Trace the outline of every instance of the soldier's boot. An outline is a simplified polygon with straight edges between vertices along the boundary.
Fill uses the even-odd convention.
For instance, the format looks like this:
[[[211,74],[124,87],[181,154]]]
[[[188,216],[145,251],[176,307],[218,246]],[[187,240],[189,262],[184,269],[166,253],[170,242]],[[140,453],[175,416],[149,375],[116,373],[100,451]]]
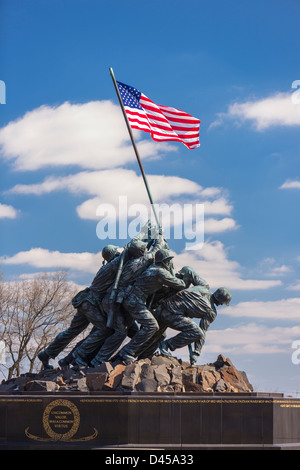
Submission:
[[[168,351],[169,347],[167,340],[161,340],[158,346],[161,354],[165,357],[172,357],[172,354]]]
[[[73,359],[72,363],[80,367],[88,367],[89,365],[85,358],[79,355],[77,351],[75,351],[72,353]]]
[[[70,360],[66,357],[63,358],[58,361],[58,364],[61,368],[69,366],[71,362],[71,360]]]
[[[44,370],[45,369],[53,369],[53,366],[49,364],[49,361],[50,357],[46,352],[45,350],[39,353],[37,357],[42,362]]]
[[[122,361],[127,365],[131,363],[136,361],[136,357],[135,357],[131,355],[125,350],[119,352],[119,355]]]
[[[104,362],[108,361],[107,360],[107,359],[97,355],[97,356],[90,361],[90,363],[92,367],[96,367]]]

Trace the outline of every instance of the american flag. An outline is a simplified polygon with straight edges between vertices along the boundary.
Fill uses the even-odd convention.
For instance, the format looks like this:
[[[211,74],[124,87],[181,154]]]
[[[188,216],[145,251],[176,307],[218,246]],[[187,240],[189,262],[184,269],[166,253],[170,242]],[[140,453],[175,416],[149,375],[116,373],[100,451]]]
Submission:
[[[178,141],[183,142],[190,150],[200,146],[199,135],[200,120],[184,112],[171,107],[157,105],[137,89],[133,87],[117,81],[117,84],[128,120],[132,128],[142,130],[151,133],[152,138],[156,141]]]

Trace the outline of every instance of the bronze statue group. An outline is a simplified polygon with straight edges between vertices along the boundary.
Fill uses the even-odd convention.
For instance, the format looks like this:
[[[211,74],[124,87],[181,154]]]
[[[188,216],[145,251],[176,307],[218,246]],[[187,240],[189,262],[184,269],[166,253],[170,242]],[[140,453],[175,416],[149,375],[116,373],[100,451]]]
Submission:
[[[171,356],[171,352],[185,346],[189,347],[190,364],[196,364],[204,343],[207,329],[217,316],[216,306],[224,304],[228,305],[232,297],[228,289],[222,287],[211,293],[209,286],[191,267],[185,266],[175,275],[172,260],[168,245],[162,233],[148,222],[142,229],[138,237],[133,239],[120,251],[118,246],[108,245],[102,249],[103,263],[89,287],[79,293],[71,300],[76,312],[68,328],[60,333],[55,338],[38,356],[44,368],[52,368],[48,361],[55,358],[81,333],[92,323],[93,327],[86,338],[78,342],[70,353],[58,362],[61,367],[69,365],[84,367],[96,367],[106,361],[119,359],[128,364],[142,358],[151,357],[157,349],[163,356]],[[180,332],[167,340],[166,334],[167,327]],[[198,325],[192,318],[199,319]]]

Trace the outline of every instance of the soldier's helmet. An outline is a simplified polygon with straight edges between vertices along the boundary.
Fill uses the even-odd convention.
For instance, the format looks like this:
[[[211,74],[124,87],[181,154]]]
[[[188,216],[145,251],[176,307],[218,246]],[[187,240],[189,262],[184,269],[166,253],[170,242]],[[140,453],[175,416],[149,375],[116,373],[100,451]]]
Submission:
[[[229,305],[230,302],[232,297],[230,292],[227,288],[223,287],[219,288],[213,294],[218,303],[223,304]]]
[[[155,263],[157,264],[169,261],[174,258],[170,253],[169,250],[165,249],[159,249],[155,254]]]
[[[108,245],[104,247],[102,251],[102,257],[103,257],[105,261],[109,262],[121,253],[118,252],[118,247],[114,245]]]
[[[147,243],[142,241],[143,240],[132,240],[129,245],[128,250],[129,250],[129,254],[135,258],[141,257],[142,256],[146,253],[147,249]]]
[[[183,266],[180,270],[176,275],[176,277],[181,278],[181,279],[189,277],[194,271],[194,269],[188,266]]]

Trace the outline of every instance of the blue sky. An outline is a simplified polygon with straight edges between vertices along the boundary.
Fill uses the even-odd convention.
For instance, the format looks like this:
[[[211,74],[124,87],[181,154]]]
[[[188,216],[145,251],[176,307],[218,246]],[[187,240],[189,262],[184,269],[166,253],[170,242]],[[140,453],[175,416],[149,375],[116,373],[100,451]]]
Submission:
[[[43,271],[69,269],[69,278],[80,285],[89,285],[101,261],[100,251],[106,242],[96,237],[97,207],[105,203],[116,205],[119,196],[127,196],[130,204],[148,202],[109,73],[112,66],[117,79],[137,88],[157,103],[181,109],[200,119],[200,148],[189,150],[179,143],[156,143],[147,133],[135,132],[136,140],[156,203],[205,204],[204,246],[199,250],[187,251],[182,240],[169,239],[170,248],[174,251],[176,268],[189,263],[215,288],[224,285],[232,289],[232,306],[219,309],[219,315],[210,329],[200,362],[214,361],[219,352],[230,358],[238,368],[246,371],[255,388],[264,391],[300,392],[299,366],[292,363],[292,343],[300,339],[300,259],[298,210],[300,193],[299,137],[300,117],[299,23],[300,6],[298,1],[185,0],[184,5],[178,0],[110,2],[90,0],[2,0],[0,4],[1,31],[0,78],[6,84],[6,104],[0,104],[1,194],[0,198],[1,268],[7,279]]]

